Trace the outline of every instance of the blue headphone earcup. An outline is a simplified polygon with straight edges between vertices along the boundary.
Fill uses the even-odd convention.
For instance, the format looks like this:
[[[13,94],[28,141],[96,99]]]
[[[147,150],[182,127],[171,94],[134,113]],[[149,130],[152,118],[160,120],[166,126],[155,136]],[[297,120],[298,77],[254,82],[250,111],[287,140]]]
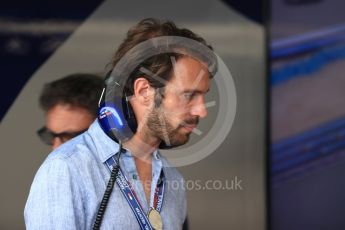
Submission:
[[[134,117],[131,115],[127,115],[125,111],[127,111],[132,108],[124,106],[122,96],[114,96],[112,101],[106,101],[104,94],[105,88],[102,94],[98,110],[98,121],[101,127],[106,134],[112,139],[116,141],[125,141],[129,139],[133,136],[134,131],[132,131],[133,127],[130,127],[130,123],[133,123],[133,121],[129,122],[126,119]]]
[[[123,87],[118,83],[112,79],[115,77],[111,76],[112,71],[109,71],[106,75],[104,82],[105,82],[104,88],[99,102],[98,115],[98,121],[101,127],[106,134],[112,139],[117,142],[119,141],[126,141],[132,137],[136,130],[136,122],[134,114],[129,102],[127,101],[125,96]]]

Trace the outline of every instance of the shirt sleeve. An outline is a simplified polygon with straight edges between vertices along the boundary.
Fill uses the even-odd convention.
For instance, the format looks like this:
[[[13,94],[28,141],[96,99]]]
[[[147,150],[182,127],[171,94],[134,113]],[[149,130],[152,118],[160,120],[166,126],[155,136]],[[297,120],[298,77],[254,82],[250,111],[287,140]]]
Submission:
[[[77,172],[72,170],[68,163],[68,159],[60,159],[56,158],[44,163],[38,171],[32,184],[24,212],[25,224],[27,230],[36,229],[43,229],[47,230],[54,229],[85,229],[84,222],[83,208],[80,187],[77,182],[78,182]]]

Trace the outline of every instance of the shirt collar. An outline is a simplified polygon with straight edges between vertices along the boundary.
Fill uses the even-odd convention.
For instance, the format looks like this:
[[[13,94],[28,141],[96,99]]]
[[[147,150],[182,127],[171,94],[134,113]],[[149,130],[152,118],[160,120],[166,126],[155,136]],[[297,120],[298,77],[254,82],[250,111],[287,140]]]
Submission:
[[[119,144],[113,140],[108,136],[106,134],[102,129],[99,124],[97,118],[91,125],[87,131],[93,140],[97,151],[100,158],[103,163],[107,161],[109,158],[113,156],[118,152],[119,148]]]

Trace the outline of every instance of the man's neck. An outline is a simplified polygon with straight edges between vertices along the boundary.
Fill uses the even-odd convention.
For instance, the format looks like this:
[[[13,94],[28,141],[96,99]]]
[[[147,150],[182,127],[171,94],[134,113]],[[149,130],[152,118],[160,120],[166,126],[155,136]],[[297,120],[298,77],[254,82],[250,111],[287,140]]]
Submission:
[[[129,150],[135,158],[137,158],[143,161],[147,161],[151,162],[152,155],[154,151],[158,148],[160,142],[156,139],[152,138],[151,139],[143,137],[144,136],[137,133],[136,132],[131,139],[123,143],[123,147]]]

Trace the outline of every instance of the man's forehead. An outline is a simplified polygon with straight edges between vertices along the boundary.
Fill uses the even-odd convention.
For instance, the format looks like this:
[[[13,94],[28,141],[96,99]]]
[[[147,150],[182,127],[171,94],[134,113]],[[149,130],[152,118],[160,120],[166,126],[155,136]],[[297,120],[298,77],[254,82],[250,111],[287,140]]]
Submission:
[[[181,92],[200,93],[206,93],[209,91],[210,85],[210,79],[207,72],[206,74],[202,74],[197,77],[191,77],[179,75],[174,77],[167,83],[166,88],[169,90],[177,92]]]
[[[186,82],[198,80],[198,81],[203,79],[204,78],[208,78],[210,77],[208,69],[206,64],[194,58],[190,57],[181,57],[183,58],[179,58],[176,62],[173,62],[173,67],[171,81],[181,81]]]
[[[200,68],[208,69],[208,64],[204,61],[196,57],[188,55],[182,55],[176,60],[172,59],[173,64],[177,64],[192,65],[200,65]]]

